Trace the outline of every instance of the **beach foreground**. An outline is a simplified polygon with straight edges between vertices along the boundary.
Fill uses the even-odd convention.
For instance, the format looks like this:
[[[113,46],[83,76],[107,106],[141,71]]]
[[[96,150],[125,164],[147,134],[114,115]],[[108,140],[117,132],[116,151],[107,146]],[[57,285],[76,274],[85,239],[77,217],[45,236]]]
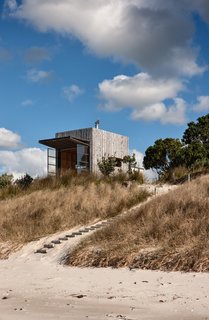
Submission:
[[[49,260],[45,256],[35,255],[21,256],[0,261],[0,320],[27,319],[33,320],[40,319],[70,319],[77,320],[88,319],[107,320],[122,319],[126,320],[143,319],[185,319],[189,320],[196,319],[209,319],[209,274],[203,273],[191,273],[185,274],[179,273],[139,270],[117,269],[86,269],[66,267]]]

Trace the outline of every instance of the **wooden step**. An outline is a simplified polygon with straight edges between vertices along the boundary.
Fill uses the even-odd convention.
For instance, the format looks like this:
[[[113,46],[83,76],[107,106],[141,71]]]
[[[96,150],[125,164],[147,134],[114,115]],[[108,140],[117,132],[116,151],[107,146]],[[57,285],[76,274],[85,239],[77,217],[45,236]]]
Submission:
[[[47,250],[42,248],[40,249],[39,249],[36,251],[34,252],[37,253],[46,254],[47,252]]]
[[[82,235],[82,233],[80,232],[73,232],[72,234],[76,236],[77,235]]]
[[[62,242],[59,240],[52,240],[51,243],[56,244],[60,244]]]
[[[50,249],[55,247],[54,246],[53,244],[52,244],[44,244],[44,248]]]

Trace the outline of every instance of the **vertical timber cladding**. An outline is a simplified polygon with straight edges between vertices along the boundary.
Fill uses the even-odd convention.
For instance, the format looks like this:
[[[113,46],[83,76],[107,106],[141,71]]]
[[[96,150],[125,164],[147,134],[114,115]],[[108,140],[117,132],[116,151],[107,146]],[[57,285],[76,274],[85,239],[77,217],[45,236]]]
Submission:
[[[92,128],[92,147],[93,145],[92,152],[92,170],[93,172],[97,172],[99,171],[97,163],[98,159],[99,161],[104,156],[115,156],[118,158],[122,159],[124,156],[129,154],[128,145],[128,137],[117,134],[103,130],[95,128]],[[122,169],[126,169],[124,165],[122,165]]]
[[[92,171],[92,148],[92,128],[83,128],[85,129],[69,130],[71,131],[60,132],[56,133],[55,137],[57,138],[66,137],[70,136],[73,137],[80,139],[88,140],[90,143],[90,156],[89,154],[90,160],[89,158],[90,171]]]

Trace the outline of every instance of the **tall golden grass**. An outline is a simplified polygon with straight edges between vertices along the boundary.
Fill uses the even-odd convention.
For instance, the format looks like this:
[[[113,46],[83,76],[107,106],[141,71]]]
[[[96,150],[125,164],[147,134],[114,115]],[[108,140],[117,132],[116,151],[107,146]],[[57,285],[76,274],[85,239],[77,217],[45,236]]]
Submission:
[[[156,198],[144,205],[134,212],[122,218],[118,218],[113,224],[98,231],[78,246],[70,255],[67,263],[75,266],[120,267],[127,266],[131,268],[189,271],[209,271],[209,176],[205,176],[178,188],[165,195]]]
[[[138,186],[133,184],[131,188],[124,187],[119,183],[115,181],[110,182],[99,180],[99,182],[90,177],[86,177],[72,178],[71,183],[66,177],[66,183],[58,181],[51,180],[54,184],[49,185],[49,181],[45,180],[38,181],[28,190],[23,192],[12,198],[8,198],[0,201],[0,242],[24,243],[50,234],[77,226],[87,224],[96,220],[104,219],[116,215],[126,208],[133,206],[146,198],[149,194],[139,191]]]

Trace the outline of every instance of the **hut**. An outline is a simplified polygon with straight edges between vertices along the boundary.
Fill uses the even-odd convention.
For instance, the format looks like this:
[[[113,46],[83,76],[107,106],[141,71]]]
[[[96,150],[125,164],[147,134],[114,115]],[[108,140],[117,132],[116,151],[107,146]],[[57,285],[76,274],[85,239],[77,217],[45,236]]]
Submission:
[[[48,147],[47,152],[47,160],[48,174],[52,174],[63,173],[69,170],[74,170],[78,173],[85,171],[95,173],[99,173],[98,162],[105,156],[114,156],[117,161],[117,165],[118,169],[125,170],[126,166],[122,161],[123,157],[128,154],[128,137],[115,133],[103,130],[99,128],[99,121],[96,120],[95,127],[59,132],[55,134],[55,138],[41,140],[38,142]]]

